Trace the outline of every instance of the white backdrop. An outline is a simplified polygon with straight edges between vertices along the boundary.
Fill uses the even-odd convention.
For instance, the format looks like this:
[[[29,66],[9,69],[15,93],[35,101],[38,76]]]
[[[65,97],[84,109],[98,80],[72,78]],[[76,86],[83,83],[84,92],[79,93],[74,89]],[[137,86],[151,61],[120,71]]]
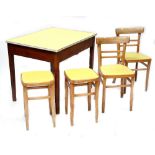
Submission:
[[[120,0],[115,1],[111,0],[104,0],[86,1],[80,0],[76,1],[68,0],[61,1],[59,0],[55,1],[49,0],[40,1],[36,0],[0,0],[0,147],[0,154],[6,155],[13,154],[19,155],[20,154],[70,154],[104,154],[108,155],[115,154],[123,155],[140,154],[144,154],[155,155],[154,147],[155,139],[155,125],[154,84],[154,68],[155,30],[155,26],[154,17],[155,13],[153,0],[142,1],[138,0],[132,0],[128,1]],[[70,127],[69,115],[65,115],[64,110],[64,78],[63,74],[64,70],[71,67],[74,68],[88,66],[87,57],[89,56],[87,50],[61,63],[60,67],[61,87],[61,114],[56,117],[57,126],[53,130],[51,119],[48,112],[48,105],[47,101],[34,101],[29,105],[30,111],[30,131],[26,132],[24,116],[23,105],[22,87],[20,81],[20,76],[21,72],[29,70],[49,70],[49,64],[45,62],[19,57],[15,57],[17,92],[17,102],[13,102],[11,96],[10,79],[8,62],[7,47],[5,41],[10,38],[28,33],[52,26],[75,29],[85,31],[91,31],[95,32],[100,36],[115,36],[114,30],[116,27],[145,26],[145,32],[142,37],[141,47],[141,51],[151,56],[153,60],[151,68],[150,81],[148,92],[144,92],[144,85],[145,75],[142,71],[138,76],[138,80],[135,84],[134,103],[133,112],[129,112],[129,90],[123,99],[119,99],[119,89],[107,90],[106,109],[105,115],[101,113],[101,100],[102,90],[100,86],[99,112],[99,123],[95,124],[94,113],[94,104],[91,112],[87,112],[87,102],[86,98],[80,98],[75,100],[75,127]],[[97,53],[95,47],[95,60],[94,69],[97,70]],[[81,91],[84,89],[78,89]]]

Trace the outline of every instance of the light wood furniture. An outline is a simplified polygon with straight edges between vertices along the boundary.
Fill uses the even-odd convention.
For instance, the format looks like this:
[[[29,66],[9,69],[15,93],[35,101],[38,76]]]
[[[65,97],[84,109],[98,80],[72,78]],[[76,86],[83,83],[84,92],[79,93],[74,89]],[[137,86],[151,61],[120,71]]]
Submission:
[[[144,28],[142,27],[132,27],[128,28],[117,28],[115,29],[117,37],[118,36],[126,35],[130,36],[130,41],[131,42],[127,43],[127,47],[132,47],[134,48],[133,52],[128,50],[126,50],[125,58],[125,62],[128,67],[129,62],[130,63],[135,63],[135,68],[133,69],[131,69],[135,71],[135,82],[137,79],[137,71],[142,71],[146,70],[146,75],[145,86],[145,90],[146,92],[148,88],[149,72],[150,72],[151,58],[148,56],[141,53],[140,52],[140,43],[141,35],[144,31]],[[138,63],[140,63],[144,66],[143,68],[139,67],[138,69]],[[131,51],[131,48],[130,49]]]
[[[129,87],[131,88],[130,99],[130,111],[132,111],[133,99],[133,95],[134,77],[135,76],[134,72],[124,65],[125,61],[125,55],[126,45],[129,41],[129,37],[110,37],[108,38],[97,38],[96,41],[97,46],[98,50],[98,68],[101,79],[103,86],[102,105],[102,112],[105,112],[105,104],[106,92],[106,88],[111,88],[120,87],[121,89],[120,93],[122,98],[124,93],[124,88]],[[118,59],[120,60],[121,64],[112,64],[104,65],[102,64],[102,60],[108,58],[110,59],[113,58],[117,60]],[[121,79],[121,84],[119,85],[107,85],[107,80],[113,78],[117,78]],[[103,50],[103,47],[106,45],[111,45],[110,50],[109,50],[109,46],[105,48],[107,49],[105,50]],[[112,44],[116,45],[114,48],[112,45]],[[126,83],[126,79],[129,83],[129,84]],[[120,45],[121,44],[124,46],[120,47]],[[111,64],[111,61],[110,62]]]
[[[60,98],[60,80],[59,82],[60,76],[59,78],[60,74],[59,68],[60,62],[61,62],[89,48],[90,49],[89,54],[90,52],[89,63],[89,67],[93,69],[94,51],[94,47],[95,35],[97,34],[90,32],[85,32],[60,28],[56,28],[52,27],[54,28],[49,28],[38,31],[33,33],[7,40],[8,50],[9,61],[10,73],[12,91],[12,95],[13,101],[16,101],[16,88],[15,69],[14,56],[16,55],[45,61],[50,62],[51,71],[54,73],[55,79],[55,95],[56,109],[56,113],[59,114],[60,112],[60,107],[59,109],[60,103],[59,104]]]
[[[71,125],[72,127],[74,123],[73,118],[74,120],[74,97],[83,96],[88,96],[88,110],[91,110],[91,95],[95,95],[95,118],[97,123],[98,121],[98,100],[99,82],[99,76],[96,72],[91,69],[87,68],[82,68],[84,69],[70,69],[65,71],[65,111],[67,115],[68,113],[68,89],[70,89],[70,119]],[[74,88],[77,86],[86,86],[88,87],[88,91],[87,93],[75,94]],[[93,93],[91,89],[93,85],[94,87],[95,85],[95,90]]]
[[[31,72],[23,72],[21,75],[21,79],[23,87],[24,101],[24,107],[26,123],[26,129],[29,130],[29,119],[28,104],[28,100],[44,99],[48,99],[49,100],[49,104],[50,114],[52,114],[53,125],[55,128],[55,116],[56,118],[55,110],[55,106],[54,97],[55,93],[54,86],[54,78],[53,74],[49,71],[33,71]],[[28,90],[33,89],[43,89],[46,88],[48,89],[48,96],[42,96],[32,97],[28,97]]]

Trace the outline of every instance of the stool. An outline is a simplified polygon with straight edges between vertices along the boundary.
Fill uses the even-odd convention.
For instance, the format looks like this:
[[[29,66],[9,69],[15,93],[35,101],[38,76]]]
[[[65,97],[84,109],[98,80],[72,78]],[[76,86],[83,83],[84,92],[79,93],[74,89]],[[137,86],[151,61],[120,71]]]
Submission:
[[[28,100],[45,99],[49,99],[49,104],[50,114],[52,114],[53,127],[54,126],[55,128],[55,116],[56,118],[55,109],[55,105],[54,101],[55,95],[54,77],[52,73],[49,71],[33,71],[29,72],[23,72],[21,75],[21,80],[23,87],[24,103],[24,107],[26,123],[26,129],[29,130],[29,117],[28,104]],[[43,88],[47,88],[48,90],[48,96],[28,97],[28,90],[33,89],[41,89]]]
[[[84,69],[74,69],[66,70],[65,73],[65,111],[67,115],[68,113],[68,87],[70,90],[70,111],[71,109],[70,115],[70,119],[71,125],[72,127],[74,123],[73,119],[74,115],[74,97],[83,96],[88,96],[88,110],[91,110],[91,95],[95,95],[95,118],[97,123],[98,121],[98,100],[99,82],[99,76],[96,72],[91,69],[87,68],[82,68]],[[87,86],[88,88],[88,93],[76,94],[74,92],[74,87],[76,87],[77,86]],[[95,86],[95,92],[91,92],[91,87],[94,86]]]

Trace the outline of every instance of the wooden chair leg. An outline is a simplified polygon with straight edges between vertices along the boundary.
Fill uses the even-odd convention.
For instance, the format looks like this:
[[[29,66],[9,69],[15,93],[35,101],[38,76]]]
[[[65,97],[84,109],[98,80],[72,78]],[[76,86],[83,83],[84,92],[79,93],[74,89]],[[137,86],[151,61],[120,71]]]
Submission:
[[[75,125],[74,124],[74,85],[72,84],[70,84],[70,107],[71,111],[70,114],[70,118],[71,126]]]
[[[125,66],[129,67],[128,66],[128,62],[126,61],[125,61]],[[124,85],[126,85],[126,81],[127,81],[125,77],[124,81]],[[124,87],[124,94],[126,94],[126,87]]]
[[[146,75],[145,87],[145,91],[147,91],[148,87],[149,76],[150,70],[151,61],[148,62],[148,63]]]
[[[98,80],[95,84],[95,119],[97,123],[98,121],[98,98],[99,86],[99,82]]]
[[[88,95],[87,99],[88,101],[88,111],[92,110],[91,109],[91,95]],[[88,83],[87,90],[88,88],[88,93],[91,93],[91,83]]]
[[[120,94],[121,98],[123,98],[124,92],[124,87],[120,87]],[[121,78],[121,85],[124,85],[124,80],[125,79]]]
[[[138,71],[137,72],[138,66],[138,62],[136,62],[135,70],[136,68],[135,73],[135,81],[137,81]]]
[[[57,126],[56,125],[56,120],[55,122],[56,117],[55,108],[55,88],[54,84],[50,85],[49,88],[50,100],[49,98],[50,102],[50,110],[52,113],[52,115],[53,127]]]
[[[65,80],[65,113],[68,114],[68,85],[66,77]]]
[[[114,78],[112,82],[113,83],[117,82],[116,81],[116,78]]]
[[[28,96],[27,89],[24,85],[23,87],[23,91],[24,101],[24,109],[25,115],[26,125],[26,129],[29,130],[29,118],[28,105]]]
[[[103,88],[102,101],[102,113],[106,112],[105,111],[105,104],[106,90],[106,79],[103,79]]]
[[[125,79],[124,77],[124,85],[126,85],[127,81],[126,77]],[[123,92],[125,95],[126,93],[126,87],[124,87]]]
[[[133,103],[133,92],[134,82],[134,78],[131,78],[131,85],[130,98],[130,111],[132,111]]]

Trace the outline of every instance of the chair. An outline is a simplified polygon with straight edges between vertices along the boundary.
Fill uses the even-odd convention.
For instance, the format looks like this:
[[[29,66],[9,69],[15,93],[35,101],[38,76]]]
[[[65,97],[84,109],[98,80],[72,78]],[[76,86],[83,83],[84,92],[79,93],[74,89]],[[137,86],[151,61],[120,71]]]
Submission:
[[[49,104],[50,114],[52,114],[53,127],[54,126],[55,128],[55,116],[56,118],[55,111],[55,107],[54,98],[55,94],[54,87],[54,78],[53,74],[49,71],[32,71],[30,72],[23,72],[21,75],[21,80],[23,87],[24,103],[24,107],[26,123],[26,129],[29,130],[29,117],[28,104],[28,100],[45,99],[49,99]],[[43,88],[47,88],[48,90],[48,96],[28,97],[28,90],[33,89],[41,89]]]
[[[97,38],[96,41],[98,52],[98,68],[101,79],[103,86],[102,105],[102,111],[104,114],[105,110],[105,104],[106,92],[106,88],[113,88],[118,87],[122,88],[120,90],[121,97],[123,97],[124,92],[124,88],[129,87],[131,88],[130,97],[130,111],[132,111],[133,99],[133,94],[134,80],[134,76],[135,76],[134,72],[124,65],[125,61],[125,55],[126,45],[129,41],[129,37],[110,37],[108,38]],[[111,62],[110,60],[110,64],[104,65],[102,65],[102,60],[107,58],[111,59],[112,58],[117,60],[118,59],[120,60],[121,64],[111,64]],[[121,84],[119,85],[107,85],[107,80],[110,79],[116,79],[114,78],[118,79],[117,78],[121,79]],[[106,46],[105,50],[104,51],[101,49],[105,46]],[[129,84],[128,85],[125,81],[127,80]],[[120,44],[123,44],[122,48],[121,46],[120,48]],[[114,47],[112,46],[117,45]],[[115,50],[112,49],[116,48],[115,49]],[[108,51],[107,49],[108,47]],[[110,47],[110,51],[109,49]]]
[[[68,113],[68,89],[70,89],[70,122],[72,127],[74,123],[74,97],[83,96],[88,96],[88,109],[90,112],[91,108],[91,95],[95,95],[95,118],[97,123],[98,121],[98,100],[99,82],[99,76],[96,72],[91,69],[87,68],[84,68],[80,69],[71,69],[67,70],[64,72],[65,76],[65,111],[67,115]],[[88,92],[87,93],[75,94],[75,92],[74,88],[78,86],[87,86],[88,90]],[[94,86],[95,86],[95,91],[93,92],[91,91],[91,87]]]
[[[140,43],[141,35],[144,31],[144,28],[142,27],[132,27],[130,28],[116,28],[115,31],[117,36],[127,35],[130,36],[130,41],[131,42],[127,43],[127,47],[130,47],[130,51],[132,47],[133,48],[132,51],[134,48],[134,52],[131,51],[131,52],[126,51],[125,58],[125,62],[128,67],[129,62],[130,63],[135,63],[135,68],[133,69],[131,69],[135,71],[135,82],[137,79],[137,71],[141,71],[146,70],[146,75],[145,86],[145,90],[146,92],[148,88],[149,72],[150,72],[151,58],[148,56],[144,54],[140,53]],[[138,68],[138,65],[139,63],[143,65],[145,67],[143,68]]]

